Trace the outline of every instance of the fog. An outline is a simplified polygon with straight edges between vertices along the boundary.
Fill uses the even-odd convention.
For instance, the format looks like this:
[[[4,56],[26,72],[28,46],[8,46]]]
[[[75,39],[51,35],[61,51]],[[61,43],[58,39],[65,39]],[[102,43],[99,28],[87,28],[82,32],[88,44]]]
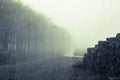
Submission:
[[[68,31],[72,38],[73,42],[73,48],[78,49],[85,51],[87,47],[91,47],[95,45],[99,40],[104,40],[106,37],[115,36],[115,34],[120,32],[120,22],[119,24],[120,16],[120,4],[119,6],[120,1],[118,0],[33,0],[22,0],[24,4],[29,5],[30,7],[38,12],[43,13],[41,14],[45,15],[50,18],[50,20],[61,27],[67,31]]]
[[[119,20],[120,18],[119,13],[120,11],[118,7],[120,7],[118,2],[120,1],[104,0],[97,1],[95,0],[83,0],[85,1],[79,0],[0,0],[0,80],[79,80],[103,80],[98,78],[105,77],[116,78],[116,74],[119,78],[120,68],[119,70],[120,64],[120,59],[119,55],[120,49],[120,41],[119,24],[120,26]],[[95,45],[98,44],[93,48],[88,48]],[[105,39],[107,41],[98,41]],[[115,38],[111,36],[117,35]],[[87,49],[87,54],[84,55]],[[107,37],[112,37],[112,38],[106,38]],[[109,79],[104,79],[105,80]]]
[[[19,0],[0,0],[0,80],[71,80],[72,78],[72,64],[79,60],[69,57],[62,56],[66,53],[71,49],[71,37],[66,30],[53,23],[53,22],[46,17],[41,14],[34,11],[27,6],[23,5]]]

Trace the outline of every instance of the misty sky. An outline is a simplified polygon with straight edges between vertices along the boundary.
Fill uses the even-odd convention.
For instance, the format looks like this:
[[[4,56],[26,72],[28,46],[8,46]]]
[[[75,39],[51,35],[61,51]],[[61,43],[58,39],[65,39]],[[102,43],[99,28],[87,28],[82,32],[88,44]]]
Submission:
[[[116,33],[119,33],[120,31],[120,0],[21,0],[26,4],[30,6],[30,7],[38,12],[39,12],[47,16],[56,24],[68,31],[72,37],[72,38],[74,42],[74,46],[81,49],[84,49],[88,47],[94,46],[99,40],[103,40],[107,37],[112,37],[116,35]]]

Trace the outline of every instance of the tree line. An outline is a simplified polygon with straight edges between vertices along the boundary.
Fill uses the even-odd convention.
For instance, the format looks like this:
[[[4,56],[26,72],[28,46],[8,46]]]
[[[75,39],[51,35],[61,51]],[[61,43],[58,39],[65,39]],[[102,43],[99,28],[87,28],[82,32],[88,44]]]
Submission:
[[[34,11],[30,8],[21,3],[19,0],[0,0],[0,52],[1,54],[10,53],[10,52],[13,53],[31,52],[35,53],[36,52],[42,53],[44,52],[48,53],[52,52],[56,53],[59,51],[63,52],[67,51],[68,48],[69,50],[70,42],[70,37],[68,33],[64,30],[50,21],[49,18],[48,18],[41,14]],[[1,58],[3,57],[2,55]]]

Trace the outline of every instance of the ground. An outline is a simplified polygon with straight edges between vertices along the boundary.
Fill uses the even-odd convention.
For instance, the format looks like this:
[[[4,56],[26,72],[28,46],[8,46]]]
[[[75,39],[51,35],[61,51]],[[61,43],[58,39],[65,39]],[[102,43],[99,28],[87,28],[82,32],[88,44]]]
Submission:
[[[73,72],[74,72],[72,68],[72,65],[79,60],[78,59],[78,58],[69,57],[65,57],[61,56],[62,57],[51,57],[47,58],[43,57],[41,58],[36,58],[29,60],[19,62],[14,64],[10,64],[2,65],[0,67],[0,80],[11,80],[9,79],[14,80],[73,80]]]

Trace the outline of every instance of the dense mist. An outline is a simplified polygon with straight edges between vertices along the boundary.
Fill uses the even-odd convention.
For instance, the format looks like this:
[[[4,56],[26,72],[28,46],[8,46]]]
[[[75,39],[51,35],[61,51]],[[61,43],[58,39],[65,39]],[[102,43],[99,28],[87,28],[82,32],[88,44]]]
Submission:
[[[72,42],[71,37],[67,31],[56,25],[52,22],[46,17],[41,14],[34,11],[30,8],[24,5],[18,0],[0,0],[0,80],[55,80],[68,80],[73,77],[68,77],[73,74],[69,72],[72,72],[71,66],[73,63],[77,61],[77,59],[73,59],[68,57],[63,56],[70,50],[72,46]]]
[[[45,15],[49,16],[50,18],[53,22],[69,32],[69,33],[72,37],[74,43],[74,47],[75,49],[77,48],[84,52],[86,51],[87,47],[92,47],[100,40],[105,40],[106,37],[115,36],[117,32],[118,34],[120,30],[120,24],[119,22],[120,18],[119,13],[120,15],[120,4],[119,6],[120,1],[118,0],[33,0],[20,0],[24,3],[36,11],[44,14]]]
[[[29,8],[23,5],[22,4],[21,2],[12,0],[4,0],[6,1],[0,0],[1,5],[0,6],[0,38],[0,50],[17,51],[28,51],[39,52],[42,54],[43,52],[50,53],[57,52],[55,53],[61,52],[59,53],[63,54],[67,51],[68,51],[71,46],[71,40],[70,36],[66,31],[62,29],[58,26],[54,24],[47,18],[42,15],[35,12]]]
[[[120,80],[120,40],[119,25],[120,27],[119,18],[120,20],[119,12],[120,12],[119,8],[118,0],[115,1],[111,0],[100,0],[102,1],[93,0],[39,0],[43,3],[41,3],[37,0],[0,0],[0,80]],[[117,34],[115,38],[115,34]]]

